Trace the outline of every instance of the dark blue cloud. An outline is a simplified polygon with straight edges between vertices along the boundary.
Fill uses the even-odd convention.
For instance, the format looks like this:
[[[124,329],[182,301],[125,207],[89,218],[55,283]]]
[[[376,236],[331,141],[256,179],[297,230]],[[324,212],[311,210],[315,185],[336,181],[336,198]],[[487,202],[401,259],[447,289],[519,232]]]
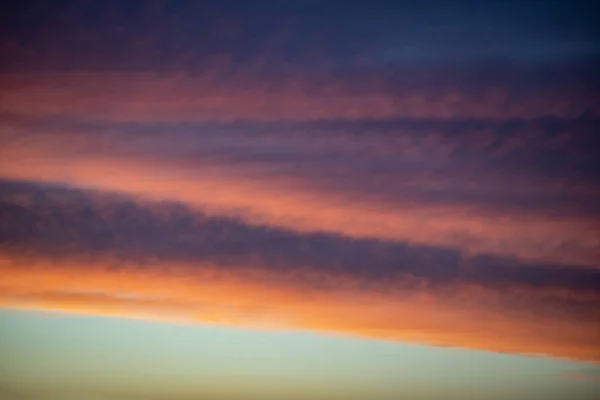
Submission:
[[[475,65],[488,61],[533,64],[539,66],[598,56],[598,14],[589,2],[440,2],[413,2],[365,1],[351,2],[307,1],[190,1],[126,2],[101,0],[91,2],[61,1],[57,2],[25,1],[5,6],[2,53],[8,62],[4,67],[59,68],[154,70],[175,69],[198,70],[212,57],[227,54],[232,68],[253,69],[275,75],[284,71],[326,69],[334,73],[346,73],[354,69],[377,69],[402,66]]]
[[[454,284],[473,284],[501,290],[520,288],[524,290],[553,289],[592,294],[600,299],[600,274],[594,269],[559,264],[528,262],[492,255],[469,256],[457,249],[369,239],[356,239],[328,233],[300,233],[264,226],[246,224],[235,219],[209,216],[180,204],[166,202],[141,204],[132,199],[118,195],[7,181],[1,181],[0,215],[1,219],[0,242],[5,250],[62,258],[79,255],[112,256],[135,263],[154,261],[194,263],[208,262],[226,268],[258,267],[286,275],[314,271],[329,275],[351,276],[367,284],[405,278],[416,278],[439,290]],[[324,284],[317,280],[313,284]]]
[[[244,121],[229,123],[103,123],[74,118],[44,118],[38,120],[5,114],[4,122],[26,132],[47,131],[47,136],[31,136],[43,140],[52,140],[53,132],[78,131],[81,138],[105,139],[111,153],[134,157],[152,157],[158,160],[201,168],[201,160],[210,160],[229,167],[260,169],[268,176],[279,177],[303,182],[318,190],[341,193],[402,204],[445,205],[476,207],[482,213],[509,215],[538,215],[550,217],[578,217],[596,221],[600,220],[600,162],[597,155],[600,151],[600,120],[595,118],[562,119],[555,118],[491,120],[487,119],[423,119],[407,118],[371,120],[367,119],[262,122]],[[560,184],[558,189],[547,189],[554,184]]]

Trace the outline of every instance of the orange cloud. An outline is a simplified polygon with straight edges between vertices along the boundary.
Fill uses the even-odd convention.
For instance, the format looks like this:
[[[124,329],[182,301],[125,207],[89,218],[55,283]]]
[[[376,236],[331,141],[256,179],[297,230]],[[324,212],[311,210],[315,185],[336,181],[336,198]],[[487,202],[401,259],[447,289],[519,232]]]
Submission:
[[[567,316],[560,317],[538,310],[532,297],[516,309],[505,303],[498,293],[486,290],[473,291],[457,284],[452,295],[439,293],[415,283],[412,290],[394,290],[395,282],[365,287],[351,277],[337,276],[320,276],[330,284],[326,291],[266,270],[256,269],[229,271],[209,265],[128,265],[115,260],[82,258],[51,260],[4,254],[0,267],[0,306],[7,308],[22,308],[63,311],[99,315],[210,323],[221,323],[259,329],[305,329],[363,336],[370,338],[515,353],[536,354],[599,362],[600,356],[597,341],[600,326],[597,320]]]
[[[33,118],[65,116],[116,122],[173,122],[252,120],[304,120],[350,118],[365,118],[376,119],[402,117],[425,118],[533,118],[546,116],[563,117],[577,117],[594,105],[582,95],[569,89],[554,90],[532,96],[500,86],[486,88],[481,95],[472,95],[460,88],[436,87],[391,91],[389,82],[378,76],[361,76],[361,88],[356,88],[356,82],[328,77],[294,76],[284,79],[261,80],[239,73],[226,81],[217,79],[218,71],[205,71],[196,77],[179,74],[166,75],[148,74],[38,74],[34,75],[0,74],[1,112]]]
[[[366,237],[404,241],[409,243],[456,247],[467,253],[488,253],[503,254],[528,259],[591,266],[595,267],[600,253],[599,225],[595,219],[579,217],[557,219],[535,214],[490,214],[462,204],[419,204],[409,201],[388,201],[322,188],[314,188],[295,177],[273,173],[267,168],[243,168],[208,159],[195,161],[191,164],[150,156],[111,155],[111,143],[85,136],[53,135],[51,139],[40,137],[33,141],[24,136],[8,142],[0,150],[0,178],[65,184],[84,188],[124,193],[148,200],[174,200],[213,214],[234,216],[254,224],[265,224],[304,232],[321,231],[337,233],[352,237]]]

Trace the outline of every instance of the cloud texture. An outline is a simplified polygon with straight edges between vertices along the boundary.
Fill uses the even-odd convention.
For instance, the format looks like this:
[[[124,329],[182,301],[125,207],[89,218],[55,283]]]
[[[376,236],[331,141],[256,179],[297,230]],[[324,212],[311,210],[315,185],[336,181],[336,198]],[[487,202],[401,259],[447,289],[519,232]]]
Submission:
[[[582,3],[546,5],[545,13],[528,3],[516,14],[510,6],[458,7],[440,13],[419,7],[403,8],[388,2],[343,8],[313,1],[276,6],[265,2],[226,8],[203,2],[128,3],[97,1],[88,12],[72,1],[50,9],[41,1],[8,10],[0,54],[6,61],[0,69],[0,299],[2,306],[68,310],[87,313],[219,322],[273,329],[304,328],[395,340],[600,361],[600,237],[599,130],[598,32],[590,10]]]

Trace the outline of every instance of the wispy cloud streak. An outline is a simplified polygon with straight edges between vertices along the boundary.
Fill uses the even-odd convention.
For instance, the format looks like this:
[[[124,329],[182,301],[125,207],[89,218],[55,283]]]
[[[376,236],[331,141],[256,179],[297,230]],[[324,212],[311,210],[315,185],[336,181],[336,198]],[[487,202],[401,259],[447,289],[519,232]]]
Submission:
[[[137,2],[95,1],[85,6],[69,0],[53,7],[46,2],[24,1],[3,13],[0,28],[0,268],[0,298],[4,307],[25,307],[128,316],[170,317],[282,328],[329,330],[373,337],[598,361],[600,268],[599,81],[596,71],[600,65],[597,13],[581,2],[546,4],[542,13],[538,3],[470,3],[409,8],[396,2],[354,3],[341,7],[333,2]]]
[[[336,235],[310,234],[249,225],[237,220],[206,216],[179,204],[138,202],[116,195],[37,187],[28,184],[4,183],[3,220],[2,302],[4,307],[37,308],[123,316],[223,323],[272,329],[300,328],[333,331],[376,338],[521,353],[535,353],[593,361],[599,360],[595,350],[600,292],[600,276],[593,270],[571,266],[532,264],[489,256],[470,257],[453,249],[415,246],[404,243],[356,239]],[[554,323],[553,335],[545,332],[547,323]]]

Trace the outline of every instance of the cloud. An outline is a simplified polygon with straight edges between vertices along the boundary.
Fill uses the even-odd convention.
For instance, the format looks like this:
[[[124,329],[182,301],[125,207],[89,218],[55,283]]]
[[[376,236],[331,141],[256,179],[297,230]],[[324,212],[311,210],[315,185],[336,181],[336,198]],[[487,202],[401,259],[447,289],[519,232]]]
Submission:
[[[597,315],[592,319],[549,310],[521,300],[517,309],[503,304],[499,296],[480,290],[447,296],[425,288],[402,291],[360,287],[359,281],[344,285],[348,278],[330,278],[327,290],[302,283],[302,279],[285,279],[264,270],[246,273],[228,272],[206,266],[156,262],[151,268],[146,265],[126,264],[116,260],[85,257],[66,260],[49,261],[11,256],[11,261],[18,266],[3,265],[2,299],[2,307],[58,310],[88,314],[194,322],[219,323],[264,329],[306,329],[425,344],[451,346],[505,352],[563,357],[587,361],[598,361],[597,346]],[[77,279],[77,290],[68,289],[75,275]],[[94,291],[103,291],[107,295],[95,295]],[[552,324],[553,331],[548,333],[547,324]],[[510,290],[499,294],[509,296]]]
[[[3,187],[2,218],[2,307],[60,310],[105,315],[224,323],[267,329],[312,329],[384,339],[522,353],[535,353],[597,362],[595,341],[600,297],[600,282],[596,270],[558,265],[534,264],[491,256],[470,257],[455,249],[412,245],[400,242],[350,238],[336,234],[305,233],[253,225],[235,219],[210,216],[176,203],[139,202],[122,195],[4,182]],[[546,330],[549,323],[556,327],[550,335]],[[75,286],[67,283],[75,277]]]
[[[260,121],[370,118],[374,119],[406,117],[411,118],[538,118],[547,116],[575,118],[585,114],[599,115],[596,107],[597,93],[590,96],[576,86],[558,87],[554,85],[544,86],[529,93],[501,84],[481,85],[477,94],[455,82],[449,86],[425,84],[421,87],[392,89],[396,85],[384,76],[374,74],[347,79],[326,76],[314,78],[310,76],[296,75],[280,79],[266,80],[243,76],[230,78],[222,82],[207,72],[198,77],[189,77],[179,74],[163,76],[152,74],[92,74],[88,73],[19,75],[0,74],[0,89],[3,99],[2,112],[33,118],[74,116],[103,121],[187,122],[253,120]],[[435,81],[435,77],[427,77],[424,82]],[[356,87],[356,81],[361,82],[361,87]]]
[[[33,1],[10,8],[0,26],[0,119],[1,300],[6,307],[26,307],[128,316],[177,315],[183,319],[326,330],[374,337],[597,361],[600,236],[600,189],[597,178],[599,141],[597,14],[582,4],[548,6],[542,14],[536,4],[436,7],[404,7],[384,1],[368,7],[320,2],[219,2],[154,2],[150,4],[95,1],[84,6],[70,0],[57,5]]]
[[[2,190],[0,209],[3,221],[2,239],[9,249],[14,246],[53,255],[90,254],[96,255],[115,254],[118,258],[142,261],[146,259],[171,260],[181,262],[203,262],[234,267],[238,265],[272,268],[281,272],[303,269],[331,273],[349,274],[365,279],[382,280],[404,274],[426,279],[432,283],[451,281],[455,279],[500,287],[513,284],[561,289],[580,293],[600,291],[600,275],[593,269],[558,264],[525,262],[518,259],[488,255],[470,256],[455,248],[414,245],[405,242],[355,238],[329,233],[304,233],[261,225],[250,225],[238,219],[208,215],[176,202],[139,202],[134,198],[108,193],[88,192],[80,190],[4,181],[0,183]]]
[[[65,184],[71,186],[126,193],[134,197],[177,201],[215,215],[237,217],[248,222],[304,232],[314,231],[438,246],[455,247],[473,253],[495,253],[532,260],[594,266],[598,258],[598,201],[600,194],[592,169],[595,164],[592,125],[581,121],[574,124],[580,131],[571,133],[568,128],[558,134],[525,133],[506,138],[502,131],[489,134],[476,132],[456,139],[455,133],[371,133],[368,129],[354,133],[321,126],[322,132],[309,129],[280,126],[255,130],[252,126],[193,126],[186,128],[141,126],[108,127],[85,130],[72,127],[64,131],[43,125],[41,133],[34,127],[15,127],[14,133],[5,135],[0,157],[0,174],[3,178]],[[506,146],[505,154],[494,155],[494,146]],[[547,159],[554,159],[561,168],[548,164]]]
[[[51,6],[40,1],[28,1],[7,11],[0,38],[2,111],[31,117],[82,116],[92,119],[119,121],[177,121],[290,120],[350,118],[498,118],[577,117],[585,113],[598,115],[598,39],[596,13],[581,4],[553,5],[540,13],[536,5],[435,6],[437,7],[341,5],[318,2],[285,5],[278,1],[250,5],[239,0],[223,4],[158,1],[152,5],[136,4],[125,6],[115,1],[93,1],[88,7],[70,1]]]
[[[52,7],[36,1],[10,10],[1,51],[10,62],[0,70],[0,115],[3,125],[0,137],[0,178],[35,181],[126,193],[134,197],[177,201],[215,215],[239,218],[246,222],[302,232],[318,232],[452,248],[473,254],[490,253],[534,261],[596,266],[600,247],[597,239],[600,192],[597,185],[598,113],[596,24],[584,5],[554,6],[540,14],[535,6],[452,7],[441,14],[427,8],[389,5],[340,7],[319,2],[290,5],[266,3],[230,6],[165,2],[127,7],[110,1],[93,3],[94,19],[75,1]],[[35,31],[22,29],[34,23]]]
[[[338,72],[346,72],[349,67],[360,67],[461,63],[488,60],[514,60],[546,65],[564,58],[585,56],[597,48],[594,41],[598,36],[594,6],[580,2],[546,5],[542,14],[535,2],[517,5],[479,4],[469,1],[449,7],[440,2],[434,6],[420,6],[382,2],[377,4],[355,3],[342,6],[332,3],[303,1],[286,4],[278,1],[201,3],[158,1],[151,4],[139,3],[129,5],[103,0],[84,6],[72,0],[51,6],[41,1],[25,1],[5,12],[3,26],[5,69],[35,70],[43,69],[142,70],[197,69],[213,56],[222,55],[241,68],[257,72],[271,72],[327,67]],[[22,29],[28,23],[37,28],[33,31]]]

